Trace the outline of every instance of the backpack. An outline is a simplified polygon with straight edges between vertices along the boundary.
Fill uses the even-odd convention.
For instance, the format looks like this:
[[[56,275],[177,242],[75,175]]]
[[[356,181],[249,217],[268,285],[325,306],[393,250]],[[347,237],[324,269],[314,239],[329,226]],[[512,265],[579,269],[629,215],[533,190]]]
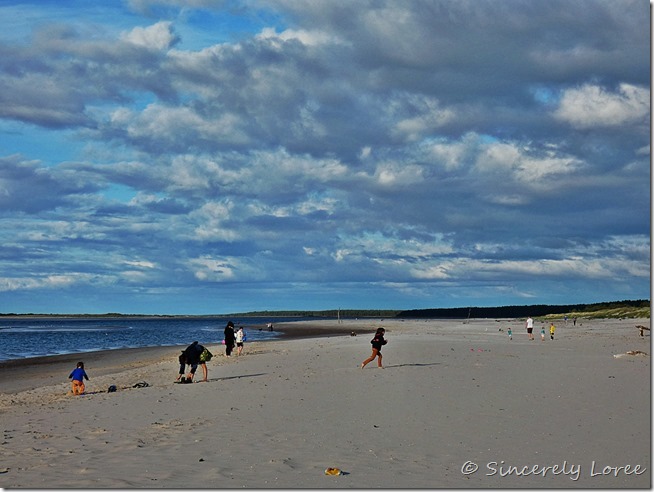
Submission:
[[[206,362],[210,361],[213,356],[213,354],[206,348],[204,348],[204,349],[200,356],[200,362]]]

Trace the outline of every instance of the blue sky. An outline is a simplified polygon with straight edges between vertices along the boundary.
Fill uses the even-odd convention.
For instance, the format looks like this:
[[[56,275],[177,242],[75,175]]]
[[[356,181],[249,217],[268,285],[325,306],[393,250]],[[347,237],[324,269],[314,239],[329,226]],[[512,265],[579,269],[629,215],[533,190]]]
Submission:
[[[0,313],[82,313],[203,314],[257,310],[390,309],[585,303],[650,297],[650,5],[641,0],[464,1],[276,1],[142,0],[105,2],[64,0],[0,3]]]

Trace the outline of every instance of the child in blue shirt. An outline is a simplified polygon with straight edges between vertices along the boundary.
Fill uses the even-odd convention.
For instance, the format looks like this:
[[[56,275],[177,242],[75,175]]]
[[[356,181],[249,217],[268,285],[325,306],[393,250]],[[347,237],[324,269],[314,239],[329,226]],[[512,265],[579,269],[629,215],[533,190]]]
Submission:
[[[84,379],[89,380],[89,378],[84,369],[84,362],[78,362],[76,369],[73,370],[69,376],[69,379],[72,379],[72,389],[73,395],[81,395],[85,393],[85,388]]]

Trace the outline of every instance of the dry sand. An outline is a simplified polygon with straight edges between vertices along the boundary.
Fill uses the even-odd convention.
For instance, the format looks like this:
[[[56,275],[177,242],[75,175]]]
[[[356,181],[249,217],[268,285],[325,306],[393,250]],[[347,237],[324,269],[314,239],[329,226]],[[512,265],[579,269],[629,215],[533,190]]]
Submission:
[[[0,415],[2,426],[0,488],[229,488],[651,488],[651,375],[649,354],[614,356],[637,350],[650,354],[650,336],[639,337],[636,324],[649,325],[649,320],[579,320],[576,327],[557,321],[556,339],[540,342],[540,321],[535,322],[536,341],[528,341],[522,320],[451,320],[348,320],[341,324],[318,322],[278,325],[290,335],[299,335],[309,326],[330,333],[336,327],[344,333],[328,336],[246,344],[245,356],[226,358],[222,346],[209,346],[216,356],[209,364],[209,382],[189,385],[173,384],[178,369],[176,348],[116,351],[82,355],[90,379],[85,396],[71,397],[67,377],[80,356],[52,357],[24,364],[4,364],[0,373]],[[370,353],[370,332],[380,325],[387,328],[383,370],[373,362],[361,371],[359,365]],[[327,467],[339,467],[344,475],[325,476]],[[131,388],[138,381],[148,381],[149,387]],[[119,387],[117,392],[105,393],[111,383]],[[513,341],[508,339],[506,328],[513,327]]]

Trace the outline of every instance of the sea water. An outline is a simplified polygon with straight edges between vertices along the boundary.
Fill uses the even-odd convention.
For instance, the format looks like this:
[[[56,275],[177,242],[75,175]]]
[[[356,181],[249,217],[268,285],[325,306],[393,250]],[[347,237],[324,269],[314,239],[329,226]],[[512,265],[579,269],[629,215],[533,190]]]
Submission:
[[[0,361],[35,357],[128,348],[174,346],[187,345],[196,340],[201,344],[220,344],[224,337],[224,328],[230,318],[210,317],[165,317],[143,318],[111,317],[65,317],[23,317],[19,318],[0,318]],[[275,318],[270,320],[259,318],[232,319],[236,326],[243,326],[247,336],[247,342],[270,340],[279,337],[280,333],[268,330],[267,323],[284,322],[302,320],[306,318]]]

